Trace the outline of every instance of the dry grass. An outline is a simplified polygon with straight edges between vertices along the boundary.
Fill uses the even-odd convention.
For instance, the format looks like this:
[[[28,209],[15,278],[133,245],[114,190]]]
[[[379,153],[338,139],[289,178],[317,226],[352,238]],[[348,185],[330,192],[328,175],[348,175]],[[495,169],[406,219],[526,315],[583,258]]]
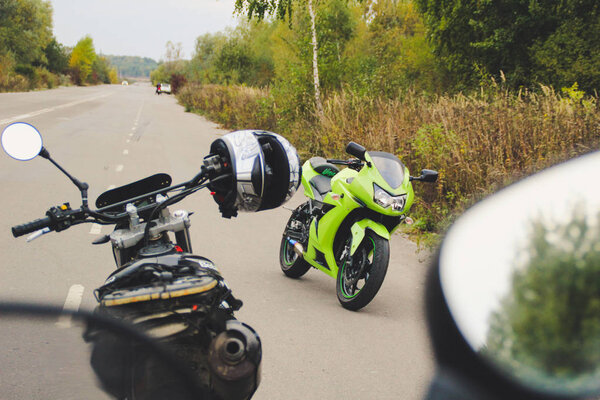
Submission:
[[[325,100],[325,116],[320,122],[313,116],[300,117],[292,124],[278,122],[275,103],[268,91],[243,87],[187,87],[180,99],[187,108],[201,112],[232,129],[251,128],[269,129],[285,135],[297,146],[303,156],[317,155],[341,157],[347,143],[352,139],[370,149],[390,152],[398,155],[416,176],[423,167],[440,171],[439,182],[436,186],[415,185],[419,199],[415,212],[420,218],[418,226],[423,231],[442,232],[455,216],[474,201],[524,176],[558,162],[598,149],[600,142],[600,107],[597,98],[581,96],[581,92],[569,92],[561,95],[544,86],[539,93],[526,92],[512,93],[496,86],[469,96],[463,95],[430,97],[410,92],[397,99],[366,98],[342,91]]]
[[[268,90],[242,86],[201,85],[197,84],[190,84],[183,87],[177,96],[180,103],[189,111],[200,113],[230,129],[254,129],[277,130],[274,104]]]

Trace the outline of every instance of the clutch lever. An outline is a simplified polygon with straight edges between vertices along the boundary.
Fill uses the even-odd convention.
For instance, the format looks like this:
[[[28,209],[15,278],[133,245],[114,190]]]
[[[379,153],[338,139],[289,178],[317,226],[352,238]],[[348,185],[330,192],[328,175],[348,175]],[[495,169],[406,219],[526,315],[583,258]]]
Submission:
[[[45,234],[49,233],[51,230],[47,227],[46,227],[35,232],[28,236],[26,240],[28,242],[30,242],[36,239]]]

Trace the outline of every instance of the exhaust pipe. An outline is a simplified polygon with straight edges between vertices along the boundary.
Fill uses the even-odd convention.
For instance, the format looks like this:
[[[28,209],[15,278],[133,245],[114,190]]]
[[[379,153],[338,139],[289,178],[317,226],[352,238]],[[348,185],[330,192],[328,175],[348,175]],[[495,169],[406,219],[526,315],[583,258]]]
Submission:
[[[295,240],[291,239],[288,239],[288,242],[293,246],[293,250],[299,257],[303,257],[304,251],[302,244],[301,244]]]

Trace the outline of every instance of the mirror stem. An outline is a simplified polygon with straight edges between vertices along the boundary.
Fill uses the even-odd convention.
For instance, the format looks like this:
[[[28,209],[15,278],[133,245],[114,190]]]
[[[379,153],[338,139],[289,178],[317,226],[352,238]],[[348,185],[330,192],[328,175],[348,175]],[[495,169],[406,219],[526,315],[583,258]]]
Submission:
[[[39,154],[42,157],[49,160],[53,164],[71,180],[77,187],[80,190],[82,198],[82,202],[84,206],[88,206],[88,196],[87,191],[89,186],[86,182],[81,182],[76,178],[72,176],[57,163],[51,158],[49,153],[43,146]]]

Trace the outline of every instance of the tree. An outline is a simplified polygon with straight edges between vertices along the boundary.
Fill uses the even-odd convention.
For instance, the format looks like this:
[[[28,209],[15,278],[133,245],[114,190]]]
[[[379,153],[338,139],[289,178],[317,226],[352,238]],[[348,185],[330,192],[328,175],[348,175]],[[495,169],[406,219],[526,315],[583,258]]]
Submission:
[[[348,60],[347,71],[345,80],[355,92],[365,95],[375,94],[390,98],[396,98],[401,90],[410,88],[432,92],[440,89],[441,84],[438,80],[439,72],[436,68],[434,57],[426,37],[424,23],[412,1],[384,0],[370,0],[364,2],[364,6],[355,10],[360,13],[357,19],[356,32],[347,46],[346,53]]]
[[[271,15],[281,20],[287,19],[291,22],[293,7],[293,0],[281,0],[277,1],[271,0],[236,0],[235,7],[235,12],[240,13],[246,13],[249,19],[256,18],[261,21],[266,15]],[[313,48],[313,76],[315,104],[319,117],[323,118],[323,108],[321,99],[320,88],[318,60],[318,46],[316,29],[315,14],[313,4],[313,0],[308,0],[308,8],[311,20],[312,50]]]
[[[89,36],[85,36],[84,38],[80,39],[72,51],[69,63],[74,81],[76,84],[81,85],[86,82],[92,71],[92,65],[96,59],[96,55],[92,38]]]
[[[44,50],[45,56],[47,61],[46,64],[47,69],[51,72],[59,74],[62,74],[66,72],[69,65],[69,57],[68,50],[64,46],[57,42],[55,38],[53,38],[49,43]]]
[[[548,80],[542,83],[557,85],[572,84],[573,80],[585,82],[584,89],[589,90],[600,87],[600,40],[597,34],[600,23],[600,8],[595,0],[566,0],[558,2],[553,0],[519,0],[479,1],[450,0],[446,1],[428,0],[414,0],[424,17],[435,52],[460,86],[471,86],[490,74],[499,77],[502,71],[511,86],[530,85],[538,79]]]
[[[49,1],[35,0],[1,0],[0,5],[0,56],[10,55],[17,64],[30,66],[35,63],[42,64],[46,62],[44,50],[52,39],[52,9]]]
[[[154,85],[163,82],[171,82],[172,76],[176,74],[183,75],[187,69],[188,61],[182,59],[183,55],[182,44],[178,43],[175,44],[169,40],[166,44],[165,61],[161,61],[156,69],[150,73],[150,78]]]

